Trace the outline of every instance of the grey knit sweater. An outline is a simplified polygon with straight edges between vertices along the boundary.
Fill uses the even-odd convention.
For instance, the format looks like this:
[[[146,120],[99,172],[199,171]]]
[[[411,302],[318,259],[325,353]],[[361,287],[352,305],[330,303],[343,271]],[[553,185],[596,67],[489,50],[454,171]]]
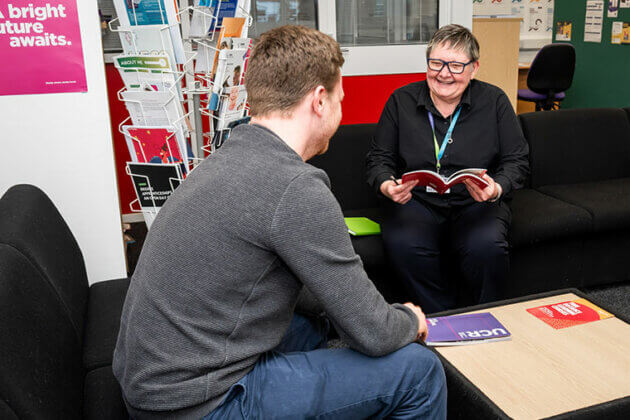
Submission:
[[[218,405],[230,387],[251,370],[261,354],[272,349],[279,343],[290,323],[299,293],[304,285],[312,293],[351,347],[370,356],[385,355],[413,341],[417,332],[417,318],[403,305],[389,305],[371,283],[351,245],[340,207],[331,193],[327,174],[306,163],[274,133],[256,124],[237,127],[224,147],[197,167],[168,200],[156,219],[146,240],[125,301],[113,364],[114,373],[121,385],[125,399],[133,417],[180,418],[202,416]]]

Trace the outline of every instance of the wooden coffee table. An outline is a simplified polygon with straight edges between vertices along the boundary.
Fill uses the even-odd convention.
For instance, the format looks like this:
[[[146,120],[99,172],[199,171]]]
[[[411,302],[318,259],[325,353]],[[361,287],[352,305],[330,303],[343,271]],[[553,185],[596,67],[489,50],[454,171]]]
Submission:
[[[575,289],[560,291],[441,313],[445,315],[490,311],[512,334],[512,340],[464,346],[434,348],[444,365],[447,376],[450,418],[487,418],[487,416],[520,419],[534,419],[569,414],[571,418],[592,415],[596,418],[630,418],[630,324],[616,317],[557,330],[529,313],[525,309],[571,300],[582,297],[607,310],[604,306]]]

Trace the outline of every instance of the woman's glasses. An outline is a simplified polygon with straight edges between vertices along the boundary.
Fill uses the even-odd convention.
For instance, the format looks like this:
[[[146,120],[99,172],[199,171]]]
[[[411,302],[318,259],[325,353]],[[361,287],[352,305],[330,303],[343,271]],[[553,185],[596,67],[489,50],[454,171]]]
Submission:
[[[466,63],[455,61],[444,61],[440,59],[436,59],[428,58],[427,61],[428,68],[433,71],[440,72],[445,65],[452,74],[462,74],[466,66],[474,62],[473,60]]]

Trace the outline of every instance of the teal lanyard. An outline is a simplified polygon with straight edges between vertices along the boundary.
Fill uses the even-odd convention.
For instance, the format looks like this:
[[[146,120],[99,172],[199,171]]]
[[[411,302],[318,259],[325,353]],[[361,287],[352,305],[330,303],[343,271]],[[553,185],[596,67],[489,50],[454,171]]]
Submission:
[[[436,159],[436,167],[438,174],[441,167],[440,161],[445,151],[446,147],[448,143],[452,143],[452,133],[454,129],[456,123],[461,110],[461,106],[459,106],[454,114],[447,132],[442,142],[441,147],[438,144],[435,132],[435,126],[434,119],[432,113],[428,110],[428,116],[432,130],[435,149]]]

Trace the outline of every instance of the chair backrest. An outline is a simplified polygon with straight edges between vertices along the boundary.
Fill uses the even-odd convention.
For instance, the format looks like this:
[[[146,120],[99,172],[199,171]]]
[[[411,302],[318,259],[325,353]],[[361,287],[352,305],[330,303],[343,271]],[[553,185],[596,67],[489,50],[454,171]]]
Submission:
[[[58,295],[61,303],[64,307],[69,324],[73,326],[78,346],[82,345],[84,322],[87,306],[89,286],[83,256],[73,235],[60,213],[45,193],[37,187],[30,185],[16,185],[8,190],[0,200],[0,244],[7,244],[20,252],[39,270],[43,277]]]
[[[84,374],[82,362],[82,351],[76,340],[75,330],[68,317],[66,306],[40,269],[25,255],[13,246],[0,243],[0,418],[38,419],[49,418],[80,419],[83,415],[83,388]]]
[[[563,92],[571,86],[574,74],[576,57],[573,45],[566,43],[556,43],[547,45],[540,49],[531,64],[527,79],[527,85],[529,89],[537,93],[543,94],[547,94],[551,91],[556,92]]]
[[[530,155],[531,185],[534,189],[540,186],[589,182],[626,177],[630,177],[630,122],[624,110],[617,108],[600,108],[596,109],[576,109],[520,114],[519,118],[523,132],[529,144]]]
[[[366,181],[366,156],[370,148],[376,125],[372,124],[341,125],[338,130],[332,138],[328,150],[325,154],[312,158],[309,163],[325,171],[330,178],[332,191],[339,202],[343,210],[354,210],[380,207],[375,193],[368,185]]]

